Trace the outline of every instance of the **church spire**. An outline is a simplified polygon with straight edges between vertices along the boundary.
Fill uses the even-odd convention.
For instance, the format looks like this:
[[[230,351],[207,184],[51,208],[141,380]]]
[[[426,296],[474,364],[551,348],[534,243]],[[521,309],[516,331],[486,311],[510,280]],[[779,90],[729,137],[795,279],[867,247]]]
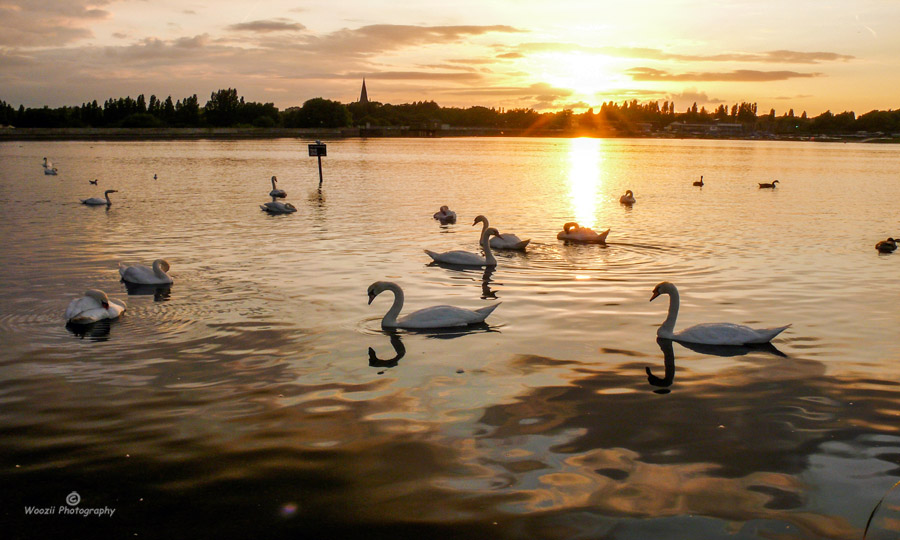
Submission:
[[[365,79],[363,79],[360,97],[359,99],[359,103],[364,103],[362,104],[368,103],[367,91],[366,88]]]

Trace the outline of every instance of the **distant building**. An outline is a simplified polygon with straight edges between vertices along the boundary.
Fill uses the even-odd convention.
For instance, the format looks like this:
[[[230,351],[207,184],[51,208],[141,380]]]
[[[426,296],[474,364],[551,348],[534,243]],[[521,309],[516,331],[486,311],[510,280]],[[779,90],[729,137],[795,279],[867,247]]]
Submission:
[[[743,125],[739,123],[693,123],[671,122],[664,130],[674,133],[686,133],[698,135],[741,136],[744,131]]]
[[[360,103],[365,104],[369,102],[367,95],[366,85],[365,83],[365,79],[363,79],[360,97],[358,101]]]

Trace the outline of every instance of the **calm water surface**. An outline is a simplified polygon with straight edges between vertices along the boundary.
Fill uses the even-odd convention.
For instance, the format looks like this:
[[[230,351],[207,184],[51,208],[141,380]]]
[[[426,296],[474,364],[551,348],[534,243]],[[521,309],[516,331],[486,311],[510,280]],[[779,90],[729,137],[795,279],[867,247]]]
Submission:
[[[900,255],[877,255],[874,242],[899,233],[900,147],[878,145],[734,141],[505,139],[329,140],[322,191],[305,141],[89,142],[0,143],[0,232],[4,241],[0,270],[0,480],[0,519],[17,538],[107,527],[129,537],[251,535],[257,531],[385,537],[600,538],[860,538],[871,511],[900,477],[900,314],[896,284]],[[715,320],[763,326],[792,325],[769,349],[694,350],[655,338],[668,298],[647,303],[655,283],[676,282],[683,297],[678,327]],[[442,302],[472,308],[503,302],[484,327],[468,333],[384,333],[379,320],[392,302],[388,293],[367,306],[366,287],[375,280],[397,281],[406,291],[406,311]],[[476,249],[479,229],[469,226],[479,213],[501,230],[533,239],[527,254],[501,253],[494,272],[429,266],[423,250]],[[78,333],[65,327],[65,305],[88,288],[99,288],[129,304],[122,319]],[[160,256],[170,261],[174,287],[130,294],[119,280],[118,261],[149,263]],[[57,507],[75,490],[83,508],[115,507],[113,517],[25,516],[24,506]],[[564,221],[611,230],[608,247],[566,245],[555,238]],[[274,174],[298,213],[271,217],[260,211]],[[886,534],[898,496],[890,493],[875,521],[876,532]],[[78,201],[114,188],[112,208],[89,208]],[[444,203],[460,215],[458,224],[442,226],[430,217]],[[60,169],[58,177],[42,175],[44,155]],[[627,188],[638,198],[632,209],[617,202]],[[757,183],[778,178],[777,190],[758,190]],[[703,174],[703,189],[690,185]]]

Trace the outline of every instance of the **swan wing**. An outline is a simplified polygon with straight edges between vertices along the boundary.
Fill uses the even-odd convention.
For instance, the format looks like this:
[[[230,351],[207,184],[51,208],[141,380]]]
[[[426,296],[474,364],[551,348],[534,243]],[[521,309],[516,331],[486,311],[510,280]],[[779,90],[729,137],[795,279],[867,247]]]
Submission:
[[[107,310],[108,314],[108,318],[113,319],[118,318],[126,309],[126,304],[119,300],[113,299],[109,299],[109,309]]]
[[[503,249],[524,250],[530,241],[530,239],[522,241],[516,234],[505,233],[501,235],[490,238],[490,246],[494,249]]]
[[[447,305],[432,306],[411,313],[398,319],[398,327],[412,329],[428,329],[457,327],[481,323],[499,303],[476,311]]]
[[[82,199],[81,201],[83,204],[92,205],[105,205],[107,200],[95,197],[94,197],[86,199]]]
[[[67,320],[74,323],[85,324],[98,321],[109,317],[109,312],[96,300],[88,296],[85,296],[72,300],[66,309],[65,316]]]
[[[729,323],[707,323],[693,326],[675,334],[673,338],[677,341],[714,345],[738,345],[766,343],[790,326],[766,329],[754,329],[746,326]]]
[[[123,263],[119,263],[119,272],[122,280],[128,282],[138,284],[168,284],[172,283],[171,277],[162,278],[156,275],[152,268],[144,265],[138,264],[130,265]]]
[[[482,266],[486,265],[486,259],[477,254],[459,250],[438,253],[428,250],[423,250],[436,262],[466,266]]]

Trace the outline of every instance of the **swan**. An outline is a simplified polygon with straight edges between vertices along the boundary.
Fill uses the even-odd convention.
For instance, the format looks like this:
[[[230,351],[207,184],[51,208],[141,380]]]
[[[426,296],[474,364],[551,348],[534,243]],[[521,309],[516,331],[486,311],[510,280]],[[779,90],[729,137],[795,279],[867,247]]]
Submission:
[[[272,186],[272,190],[269,195],[274,198],[282,198],[286,197],[286,193],[284,190],[278,189],[276,187],[277,180],[276,176],[272,176],[271,179]]]
[[[108,194],[117,192],[117,190],[107,190],[104,192],[105,200],[98,197],[94,197],[86,199],[81,200],[82,204],[91,205],[104,205],[109,206],[111,205],[111,201]]]
[[[462,266],[496,266],[497,262],[491,250],[489,239],[491,235],[500,235],[496,228],[491,227],[484,230],[481,235],[481,240],[480,244],[485,254],[484,258],[479,254],[461,250],[457,250],[439,253],[428,250],[424,250],[435,262],[440,263]]]
[[[95,185],[99,184],[98,183],[98,179],[93,179],[95,180],[89,180],[89,183]]]
[[[404,295],[400,286],[392,282],[378,281],[371,284],[368,288],[368,302],[370,306],[376,296],[382,292],[388,290],[394,292],[394,301],[391,307],[382,319],[382,328],[431,329],[458,327],[482,323],[500,303],[495,304],[475,310],[470,310],[447,305],[441,305],[425,308],[409,314],[399,319],[397,317],[403,307]]]
[[[451,222],[455,222],[457,216],[455,212],[450,210],[447,206],[441,206],[439,211],[434,214],[432,218],[439,220],[443,223]]]
[[[702,187],[704,184],[703,180],[703,176],[701,174],[700,180],[698,181],[693,182],[693,186],[697,186]]]
[[[680,303],[678,291],[675,285],[669,282],[661,282],[654,288],[650,301],[663,294],[670,295],[670,301],[667,318],[658,329],[657,337],[683,342],[713,345],[742,345],[767,343],[791,325],[774,328],[764,329],[754,329],[746,326],[727,323],[709,323],[696,325],[675,334],[674,330]]]
[[[891,237],[886,240],[878,242],[875,246],[878,251],[882,253],[891,253],[897,249],[897,244],[895,240]]]
[[[525,251],[526,247],[530,242],[530,239],[522,240],[514,234],[508,233],[504,233],[490,238],[490,245],[492,249],[504,249]],[[473,226],[480,222],[483,224],[482,235],[489,227],[489,223],[487,217],[480,215],[474,219]]]
[[[271,214],[289,214],[297,211],[296,207],[290,203],[276,202],[273,197],[273,202],[267,202],[260,206],[261,209]]]
[[[576,222],[569,222],[564,225],[564,230],[557,235],[557,239],[583,243],[592,243],[605,244],[610,228],[598,234],[590,228],[584,227],[580,227]]]
[[[47,158],[44,156],[43,161],[44,175],[57,175],[58,169],[52,166],[52,162],[49,162]]]
[[[154,285],[165,285],[173,283],[173,279],[166,273],[170,267],[169,263],[163,259],[157,259],[152,264],[152,268],[139,264],[133,264],[119,263],[119,271],[122,281],[135,284]]]
[[[125,303],[118,300],[110,300],[104,292],[96,289],[90,289],[85,292],[83,297],[72,300],[66,309],[65,316],[68,322],[78,324],[88,324],[105,319],[114,319],[120,316],[126,309]]]
[[[620,197],[620,203],[628,205],[631,205],[635,203],[635,198],[634,198],[632,190],[627,190],[625,194]]]
[[[154,174],[153,179],[156,180],[157,178],[157,174]]]
[[[759,188],[761,189],[768,188],[775,189],[775,184],[779,183],[779,180],[775,180],[771,183],[759,183]]]

